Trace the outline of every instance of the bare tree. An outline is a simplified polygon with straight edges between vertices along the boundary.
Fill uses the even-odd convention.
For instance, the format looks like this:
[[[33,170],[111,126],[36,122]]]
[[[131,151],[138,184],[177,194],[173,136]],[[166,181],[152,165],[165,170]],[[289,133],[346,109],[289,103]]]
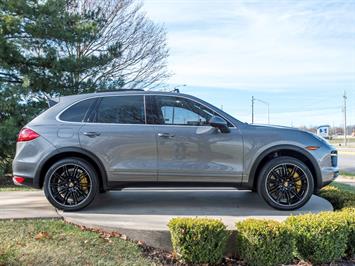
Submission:
[[[118,52],[114,60],[110,60],[107,64],[103,65],[96,69],[94,75],[91,71],[85,75],[81,75],[76,78],[79,83],[89,78],[93,80],[94,85],[100,83],[109,81],[116,82],[125,88],[140,88],[151,89],[160,85],[170,76],[167,70],[167,60],[169,53],[167,46],[165,27],[156,24],[150,20],[142,10],[142,4],[132,0],[77,0],[77,5],[71,6],[73,12],[77,12],[81,15],[90,16],[99,16],[101,22],[98,26],[97,33],[86,42],[74,46],[75,51],[68,50],[69,53],[75,53],[74,56],[79,57],[85,57],[96,56],[107,52],[112,52],[112,47],[115,47]]]

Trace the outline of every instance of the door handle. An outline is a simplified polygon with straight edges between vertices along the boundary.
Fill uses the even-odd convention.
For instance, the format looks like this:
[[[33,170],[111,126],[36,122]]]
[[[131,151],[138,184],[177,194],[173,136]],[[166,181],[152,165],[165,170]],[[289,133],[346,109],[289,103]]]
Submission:
[[[174,136],[174,135],[167,133],[158,133],[158,136],[162,138],[173,138]]]
[[[100,136],[102,134],[98,132],[83,132],[83,135],[87,136],[91,138],[93,138],[97,136]]]

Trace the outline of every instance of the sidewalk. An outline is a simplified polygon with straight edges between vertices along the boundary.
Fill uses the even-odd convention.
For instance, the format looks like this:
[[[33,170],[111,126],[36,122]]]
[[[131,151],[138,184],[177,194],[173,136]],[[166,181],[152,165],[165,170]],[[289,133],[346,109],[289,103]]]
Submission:
[[[0,192],[0,219],[10,219],[47,218],[61,218],[53,207],[49,203],[45,197],[43,191],[38,190],[38,191]]]
[[[346,178],[339,176],[341,177],[338,177],[335,181],[339,183],[345,184],[353,186],[355,186],[355,179],[350,179]]]

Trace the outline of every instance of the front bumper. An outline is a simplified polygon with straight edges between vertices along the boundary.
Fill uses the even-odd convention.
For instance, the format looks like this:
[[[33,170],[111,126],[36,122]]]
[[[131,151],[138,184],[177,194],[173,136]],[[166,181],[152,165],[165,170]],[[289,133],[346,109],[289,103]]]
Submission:
[[[336,179],[339,175],[338,158],[338,154],[336,150],[332,150],[324,156],[322,158],[320,161],[321,173],[321,178],[322,182],[320,187],[323,187],[327,185]]]
[[[336,179],[339,175],[339,168],[337,167],[326,167],[328,168],[323,168],[321,169],[322,175],[322,187],[326,186],[327,185]]]

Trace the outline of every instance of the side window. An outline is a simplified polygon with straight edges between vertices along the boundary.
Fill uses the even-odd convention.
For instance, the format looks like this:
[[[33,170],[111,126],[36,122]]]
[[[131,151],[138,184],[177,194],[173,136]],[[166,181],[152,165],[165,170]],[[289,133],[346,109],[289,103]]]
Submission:
[[[96,97],[91,99],[84,100],[77,103],[70,107],[66,110],[60,115],[59,119],[63,121],[74,122],[82,122],[84,119],[91,106],[96,101]]]
[[[157,122],[158,124],[175,125],[183,125],[200,126],[207,125],[208,121],[214,114],[214,112],[199,104],[195,102],[188,99],[178,97],[168,96],[156,96],[156,105],[155,112],[157,112],[159,118]]]
[[[96,123],[109,123],[132,124],[145,124],[144,103],[143,96],[114,96],[110,97],[103,97],[98,107],[96,115]]]

